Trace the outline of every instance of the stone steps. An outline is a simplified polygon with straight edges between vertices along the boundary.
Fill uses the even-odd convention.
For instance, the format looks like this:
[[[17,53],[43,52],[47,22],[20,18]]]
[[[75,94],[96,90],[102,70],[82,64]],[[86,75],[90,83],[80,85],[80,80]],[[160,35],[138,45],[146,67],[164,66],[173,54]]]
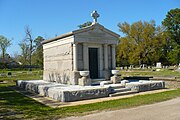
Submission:
[[[111,90],[111,94],[110,92],[109,97],[111,97],[125,95],[136,93],[139,91],[131,90],[131,88],[126,88],[126,87],[122,85],[115,84],[111,86],[110,85]]]
[[[129,90],[131,91],[118,92],[110,94],[109,93],[109,97],[113,97],[118,96],[131,94],[136,93],[138,93],[138,91],[133,91]]]

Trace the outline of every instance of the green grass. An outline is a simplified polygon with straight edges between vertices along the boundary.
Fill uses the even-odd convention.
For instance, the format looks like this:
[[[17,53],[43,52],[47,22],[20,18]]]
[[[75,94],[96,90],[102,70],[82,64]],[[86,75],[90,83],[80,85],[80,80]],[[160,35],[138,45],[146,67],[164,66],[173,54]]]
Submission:
[[[121,70],[120,73],[122,76],[159,76],[163,77],[176,76],[180,76],[180,72],[172,70],[166,70],[162,69],[161,71],[157,71],[143,70],[131,70],[129,71]]]
[[[150,104],[170,99],[177,97],[180,97],[180,89],[178,89],[161,93],[152,94],[148,95],[141,95],[130,98],[126,98],[122,99],[96,103],[84,105],[60,108],[51,108],[40,103],[17,92],[10,88],[10,86],[14,86],[15,84],[16,83],[11,83],[11,80],[25,80],[38,79],[42,79],[42,70],[34,70],[31,72],[27,71],[7,70],[0,70],[0,80],[5,80],[9,81],[8,84],[0,84],[0,119],[53,119],[65,117],[70,116],[82,115],[91,113],[95,111],[110,110],[118,109],[127,108],[138,106],[146,104]],[[137,71],[120,71],[123,77],[124,76],[157,76],[180,76],[180,72],[166,71],[162,71],[158,72],[154,71],[147,70],[149,71],[139,71],[135,70]],[[8,72],[12,72],[12,76],[11,77],[7,76]]]
[[[9,80],[31,80],[36,79],[36,80],[38,79],[42,79],[42,72],[43,74],[42,70],[35,70],[31,71],[31,72],[26,70],[25,72],[25,70],[21,71],[13,70],[0,70],[0,80],[4,80],[2,81]],[[8,72],[11,72],[12,75],[10,76],[8,76]]]
[[[125,98],[121,99],[102,102],[90,104],[75,106],[60,108],[51,108],[40,103],[17,92],[10,88],[9,87],[13,85],[14,85],[14,83],[12,84],[0,84],[0,119],[55,119],[69,116],[80,115],[88,114],[95,111],[110,110],[118,109],[127,108],[138,106],[146,104],[150,104],[174,98],[180,96],[180,89],[159,93],[144,95],[140,95],[129,98]]]

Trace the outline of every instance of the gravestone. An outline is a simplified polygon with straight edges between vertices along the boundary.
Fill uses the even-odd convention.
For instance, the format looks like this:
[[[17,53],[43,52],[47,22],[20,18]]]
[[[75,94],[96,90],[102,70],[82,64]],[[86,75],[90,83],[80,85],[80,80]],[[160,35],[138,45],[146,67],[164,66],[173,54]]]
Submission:
[[[116,44],[118,44],[119,39],[119,35],[106,28],[102,25],[98,23],[97,19],[100,15],[96,12],[98,11],[92,11],[94,12],[90,15],[93,17],[93,22],[90,26],[70,32],[42,42],[43,46],[44,60],[44,67],[43,80],[52,81],[60,83],[67,84],[77,85],[78,83],[79,78],[81,78],[79,71],[90,71],[89,78],[94,79],[96,79],[109,80],[111,75],[111,70],[114,70],[116,68],[115,49]]]
[[[145,69],[145,64],[142,64],[142,69]]]
[[[179,71],[180,73],[180,62],[177,69],[177,71]]]
[[[160,68],[158,69],[162,68],[161,62],[157,62],[156,64],[156,68]]]

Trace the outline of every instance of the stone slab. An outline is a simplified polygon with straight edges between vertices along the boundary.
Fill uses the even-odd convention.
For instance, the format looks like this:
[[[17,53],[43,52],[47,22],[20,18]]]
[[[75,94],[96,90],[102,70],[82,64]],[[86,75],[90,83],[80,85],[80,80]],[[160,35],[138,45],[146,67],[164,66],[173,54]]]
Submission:
[[[56,83],[40,80],[32,80],[30,81],[18,80],[16,84],[17,86],[30,92],[36,93],[44,96],[49,97],[62,102],[66,102],[82,100],[89,99],[104,97],[108,97],[110,91],[108,86],[104,87],[98,86],[86,86],[72,85],[68,85]]]
[[[165,82],[163,81],[149,81],[143,80],[145,81],[134,82],[126,83],[126,87],[129,88],[131,88],[131,90],[136,90],[140,92],[148,91],[151,90],[164,89],[165,87]]]

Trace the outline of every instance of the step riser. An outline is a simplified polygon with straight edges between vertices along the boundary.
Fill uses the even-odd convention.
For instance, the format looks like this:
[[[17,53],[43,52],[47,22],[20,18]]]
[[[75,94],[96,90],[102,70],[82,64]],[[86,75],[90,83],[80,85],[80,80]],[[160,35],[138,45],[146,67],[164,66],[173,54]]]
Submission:
[[[117,92],[115,93],[120,92],[130,91],[132,90],[128,88],[126,89],[114,89],[113,93],[114,92]]]
[[[112,86],[114,87],[110,87],[113,89],[125,88],[125,86]]]
[[[128,91],[126,92],[121,92],[113,94],[110,94],[109,97],[113,97],[118,96],[127,95],[131,94],[138,93],[138,91]]]

